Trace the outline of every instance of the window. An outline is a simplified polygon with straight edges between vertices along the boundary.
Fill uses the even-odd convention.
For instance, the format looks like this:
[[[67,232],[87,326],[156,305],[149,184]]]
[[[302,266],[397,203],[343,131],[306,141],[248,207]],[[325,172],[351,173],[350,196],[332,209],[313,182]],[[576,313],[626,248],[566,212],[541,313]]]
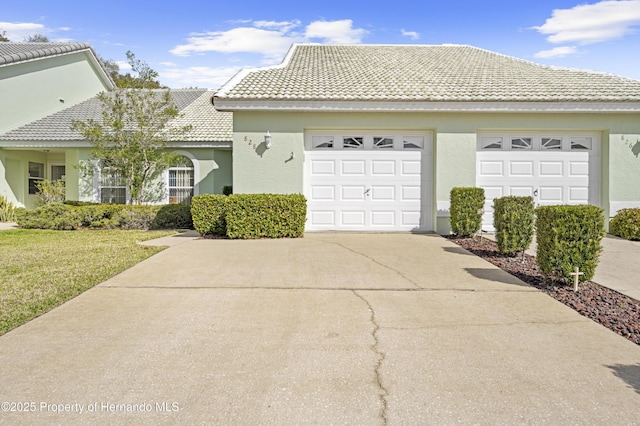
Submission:
[[[533,145],[532,144],[532,138],[512,138],[511,141],[511,149],[514,150],[531,150]]]
[[[343,148],[350,149],[363,149],[364,147],[363,141],[364,137],[344,137],[343,140]]]
[[[169,169],[169,183],[168,187],[169,191],[169,204],[190,204],[194,188],[194,170],[192,161],[185,157],[181,157],[180,161],[175,165]]]
[[[560,138],[553,138],[543,137],[541,140],[541,149],[544,150],[561,150],[562,148],[562,139]]]
[[[99,186],[100,202],[106,204],[126,204],[127,200],[127,191],[125,179],[111,168],[109,167],[102,167],[99,176]]]
[[[312,148],[317,149],[332,149],[334,146],[334,138],[331,136],[313,136],[312,139]]]
[[[481,145],[481,149],[484,150],[502,150],[502,145],[503,141],[502,137],[483,137],[480,139]]]
[[[40,163],[30,162],[28,164],[29,171],[28,184],[28,193],[32,195],[39,193],[38,183],[44,179],[44,164]]]
[[[592,138],[588,137],[573,137],[571,138],[571,142],[570,144],[571,150],[591,150],[592,148]]]
[[[394,142],[393,138],[389,137],[373,137],[373,148],[376,149],[393,149],[394,147]]]
[[[403,149],[423,149],[424,147],[424,138],[421,136],[404,136],[403,139]]]

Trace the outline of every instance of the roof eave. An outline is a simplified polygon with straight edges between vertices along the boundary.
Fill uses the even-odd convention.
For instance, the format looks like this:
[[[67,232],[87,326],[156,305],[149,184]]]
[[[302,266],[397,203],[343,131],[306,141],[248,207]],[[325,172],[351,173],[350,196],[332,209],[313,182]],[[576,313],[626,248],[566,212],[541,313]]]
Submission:
[[[597,101],[589,102],[559,101],[553,102],[549,101],[531,102],[503,101],[472,102],[462,101],[445,101],[441,102],[423,101],[334,101],[302,100],[242,100],[214,97],[214,105],[217,110],[232,112],[244,111],[319,112],[484,112],[499,113],[503,112],[520,113],[640,113],[640,101],[632,102],[613,101],[609,102]]]

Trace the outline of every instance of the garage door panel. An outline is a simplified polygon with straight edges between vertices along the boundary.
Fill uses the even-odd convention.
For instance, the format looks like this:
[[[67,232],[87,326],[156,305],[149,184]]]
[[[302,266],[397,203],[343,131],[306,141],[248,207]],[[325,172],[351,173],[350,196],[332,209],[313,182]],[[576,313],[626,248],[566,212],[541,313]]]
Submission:
[[[391,210],[371,210],[371,225],[374,227],[392,227],[396,225],[395,215],[395,211]]]
[[[531,186],[511,186],[509,192],[510,195],[513,196],[525,197],[526,196],[533,196],[534,192],[534,188]]]
[[[420,176],[421,172],[421,161],[411,160],[401,160],[401,172],[402,176]]]
[[[365,176],[365,160],[342,160],[341,165],[342,175],[346,175]]]
[[[421,187],[419,186],[402,185],[401,194],[401,201],[415,201],[419,202],[421,198]]]
[[[569,202],[576,203],[588,203],[589,197],[589,187],[569,187]]]
[[[371,168],[371,175],[375,177],[376,176],[384,176],[386,177],[391,176],[395,176],[396,172],[396,166],[395,161],[391,160],[372,160],[371,163],[372,167]]]
[[[396,201],[396,192],[394,186],[380,186],[372,185],[370,193],[371,193],[371,201]]]
[[[421,215],[419,211],[403,211],[401,212],[402,224],[404,226],[413,226],[417,227],[420,223],[420,219]]]
[[[511,176],[522,177],[533,177],[534,166],[533,161],[513,161],[509,163],[509,170]]]
[[[589,163],[582,161],[571,161],[569,164],[569,176],[574,177],[585,177],[589,176]]]
[[[311,224],[318,227],[333,227],[336,225],[335,218],[335,211],[329,211],[315,210],[310,212],[309,217]]]
[[[311,174],[314,176],[320,175],[321,176],[335,176],[335,160],[311,160]]]
[[[486,176],[503,177],[504,175],[504,165],[503,161],[480,161],[478,168],[480,177],[484,177]]]
[[[315,201],[335,201],[335,188],[333,185],[329,186],[321,186],[318,185],[311,187],[311,195],[310,200]]]
[[[539,161],[539,177],[562,177],[564,174],[564,163],[561,161]]]
[[[550,203],[555,204],[559,204],[563,203],[564,199],[564,188],[561,186],[540,186],[538,189],[538,202],[544,204],[544,203],[548,204]]]
[[[346,201],[364,201],[366,188],[364,185],[349,186],[343,185],[345,186],[341,186],[341,200]]]
[[[365,218],[366,212],[363,210],[344,210],[340,212],[341,216],[341,221],[340,225],[344,227],[365,227]]]

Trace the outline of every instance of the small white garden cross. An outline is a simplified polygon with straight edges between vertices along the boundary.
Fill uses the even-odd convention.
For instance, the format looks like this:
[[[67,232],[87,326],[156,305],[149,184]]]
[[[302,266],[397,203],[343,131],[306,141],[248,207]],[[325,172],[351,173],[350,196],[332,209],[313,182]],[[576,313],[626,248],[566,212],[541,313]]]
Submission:
[[[574,292],[577,292],[578,290],[579,277],[580,275],[584,275],[584,272],[580,272],[579,269],[579,267],[576,267],[574,272],[573,272],[569,274],[574,276]]]

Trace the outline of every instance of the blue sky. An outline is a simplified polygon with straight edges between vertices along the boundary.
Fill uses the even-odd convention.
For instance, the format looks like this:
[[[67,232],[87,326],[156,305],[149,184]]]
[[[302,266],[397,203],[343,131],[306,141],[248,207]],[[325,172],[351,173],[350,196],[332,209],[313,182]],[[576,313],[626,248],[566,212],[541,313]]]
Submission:
[[[160,73],[160,81],[171,88],[192,87],[218,88],[240,69],[280,63],[292,42],[384,44],[466,44],[544,64],[608,72],[640,80],[640,0],[543,0],[411,1],[399,0],[382,2],[372,1],[324,0],[320,2],[290,1],[199,1],[185,0],[178,2],[115,0],[107,2],[31,0],[5,0],[0,11],[0,27],[11,41],[23,41],[29,34],[40,33],[55,41],[89,41],[100,56],[125,63],[125,53],[130,50]]]

